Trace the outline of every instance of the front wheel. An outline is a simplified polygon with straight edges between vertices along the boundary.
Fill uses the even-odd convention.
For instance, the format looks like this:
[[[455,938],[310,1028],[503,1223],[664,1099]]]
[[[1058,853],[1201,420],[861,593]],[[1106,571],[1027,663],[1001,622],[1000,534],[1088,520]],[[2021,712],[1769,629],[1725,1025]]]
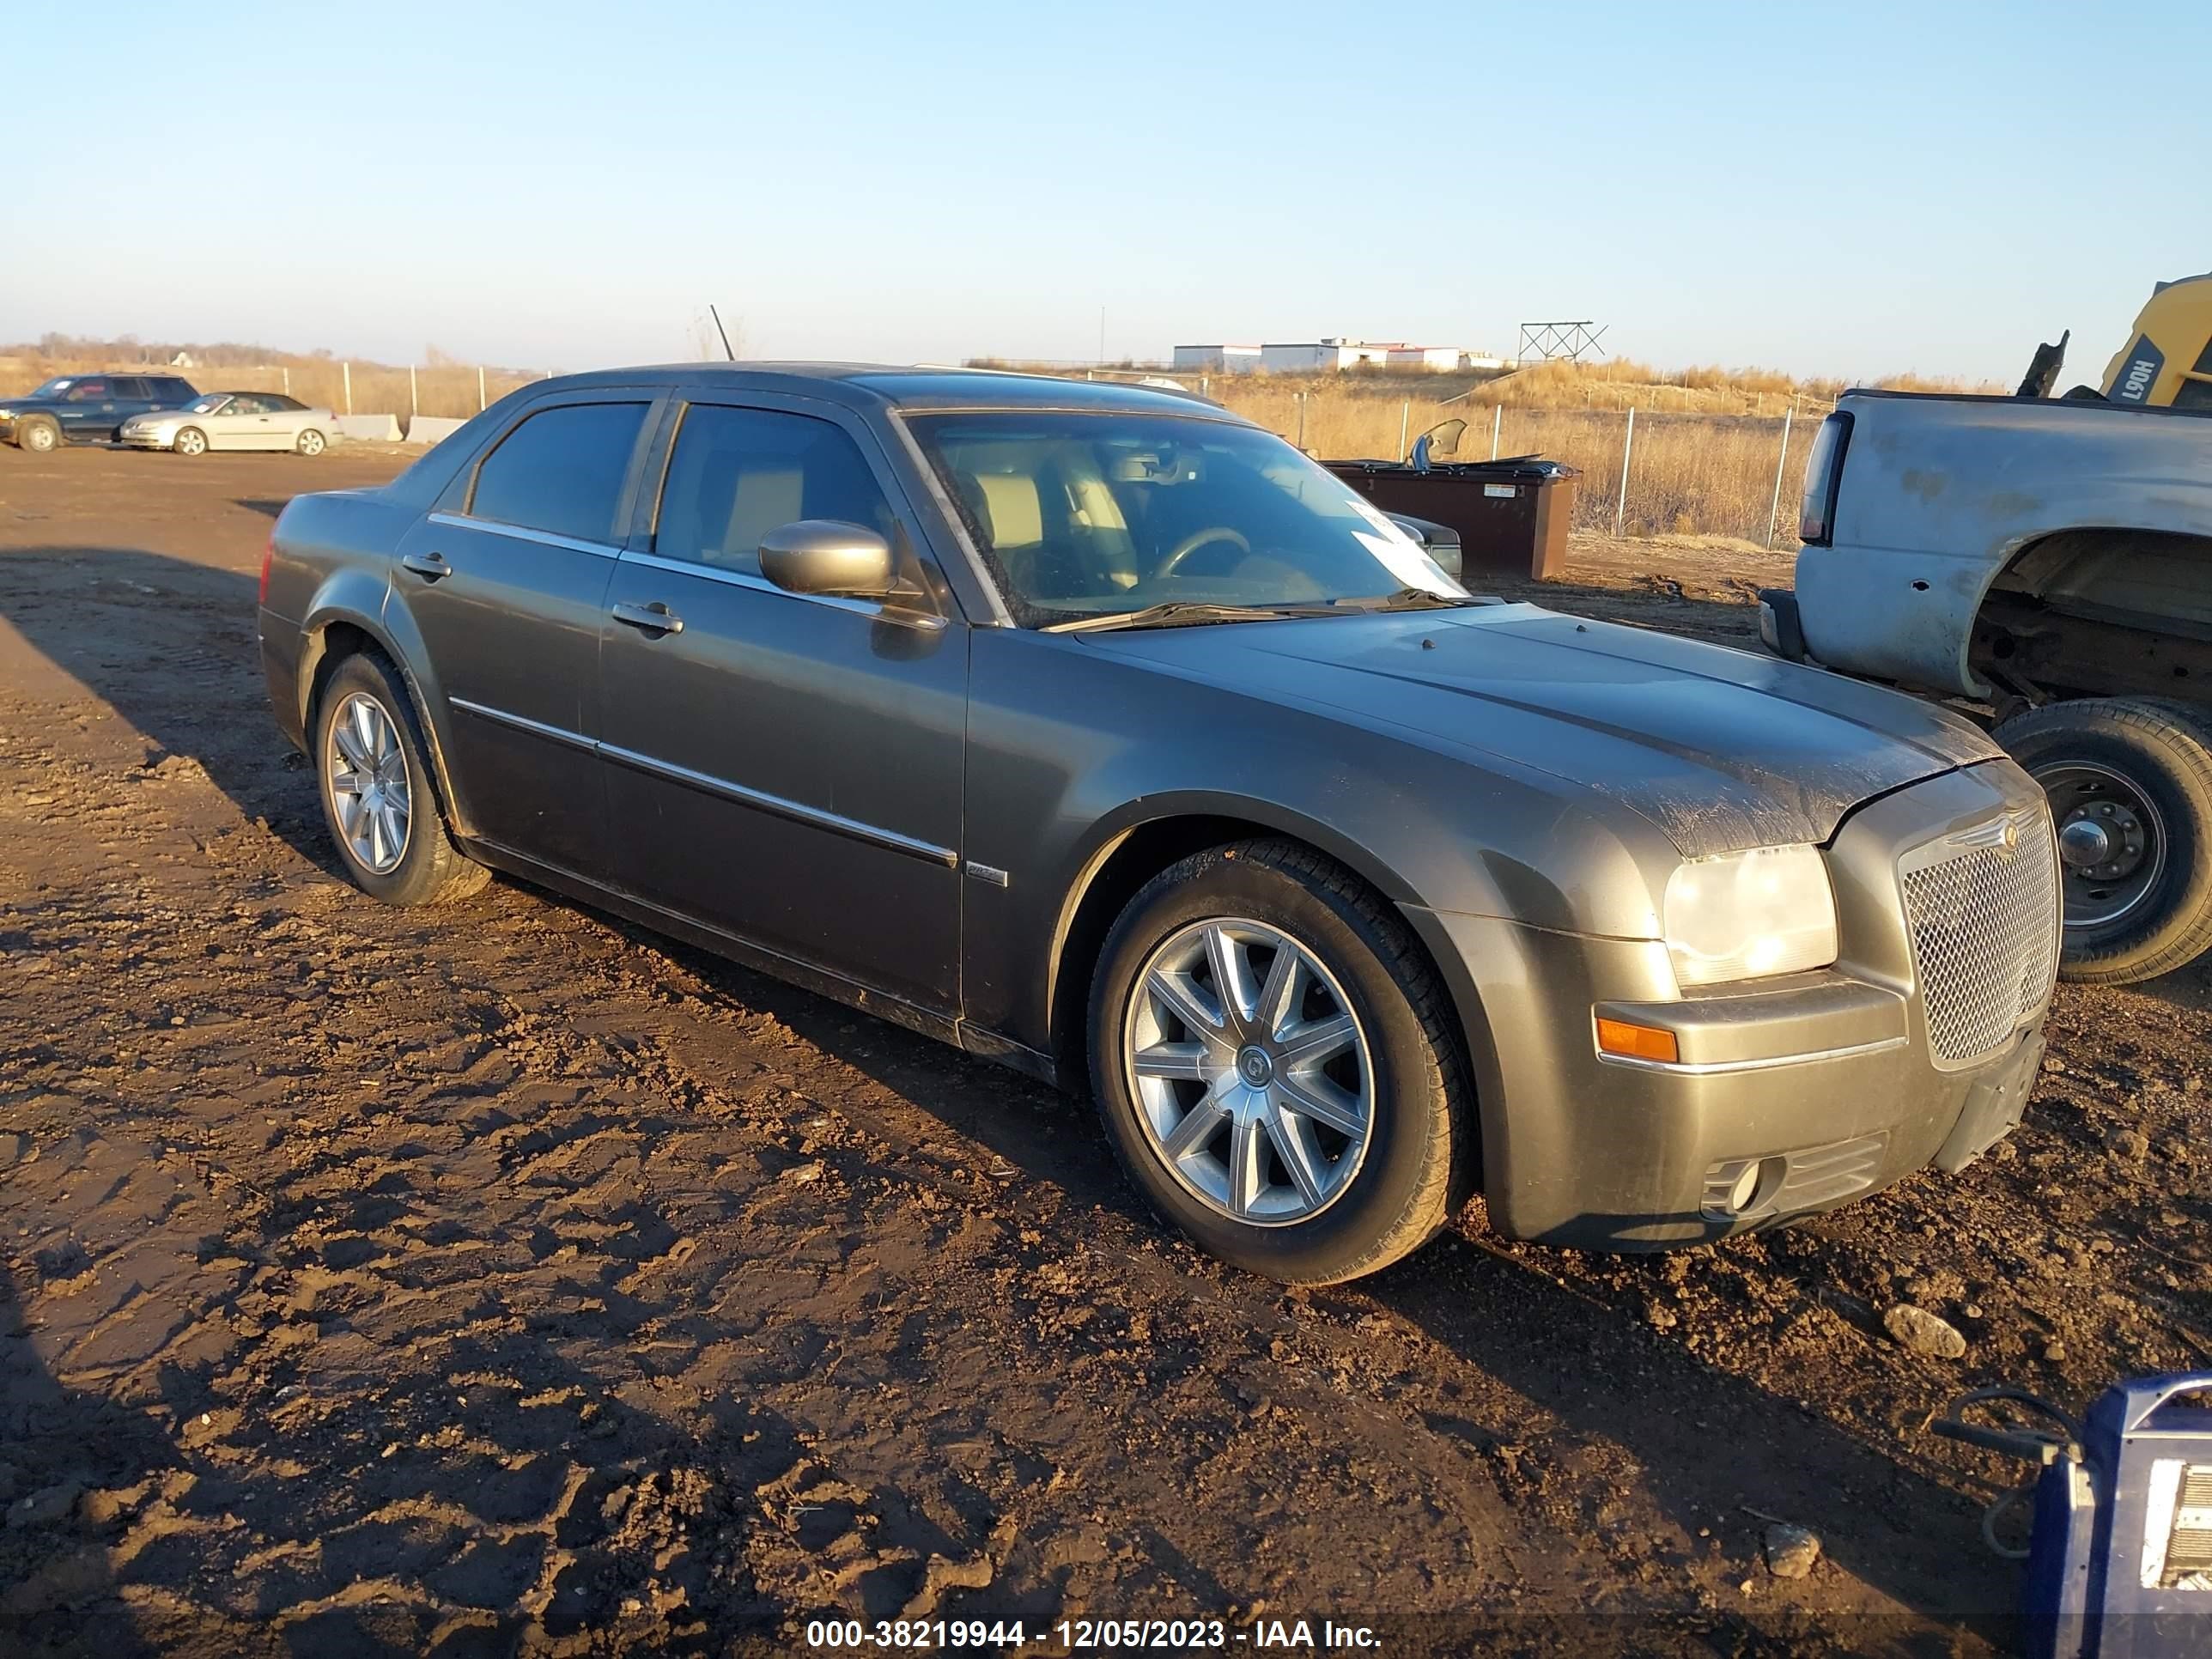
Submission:
[[[2184,704],[2133,698],[2083,700],[2051,704],[2003,721],[1992,733],[2046,791],[2057,830],[2063,877],[2063,975],[2085,982],[2132,983],[2180,968],[2212,945],[2212,741],[2201,713]]]
[[[48,453],[58,447],[60,441],[60,429],[52,420],[42,418],[34,418],[18,423],[15,441],[23,449],[36,453]]]
[[[386,665],[373,655],[359,654],[346,658],[332,672],[317,702],[314,751],[327,825],[352,880],[374,898],[404,907],[462,897],[482,888],[489,872],[461,855],[446,833],[410,702]]]
[[[210,445],[204,433],[196,427],[187,427],[181,429],[177,434],[173,446],[176,453],[190,457],[197,457],[205,453]]]
[[[309,428],[299,433],[295,444],[296,453],[303,456],[311,457],[320,454],[327,445],[325,434],[318,429]]]
[[[1092,988],[1089,1036],[1091,1081],[1105,1128],[1125,1168],[1156,1211],[1217,1256],[1285,1283],[1330,1284],[1376,1271],[1410,1252],[1442,1228],[1470,1190],[1473,1126],[1447,995],[1401,920],[1358,878],[1303,846],[1258,840],[1200,852],[1160,873],[1133,898],[1108,937]]]

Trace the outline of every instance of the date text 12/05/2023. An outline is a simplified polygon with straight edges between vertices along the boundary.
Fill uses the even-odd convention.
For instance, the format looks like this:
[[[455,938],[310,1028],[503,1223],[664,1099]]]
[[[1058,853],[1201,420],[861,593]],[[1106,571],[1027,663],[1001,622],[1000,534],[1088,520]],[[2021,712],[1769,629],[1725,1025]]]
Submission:
[[[1369,1626],[1299,1619],[1254,1620],[1248,1627],[1234,1628],[1223,1620],[1061,1620],[1031,1627],[1020,1620],[810,1620],[805,1627],[806,1645],[816,1650],[923,1650],[952,1649],[1000,1651],[1036,1644],[1069,1651],[1166,1650],[1174,1651],[1242,1645],[1261,1650],[1376,1651],[1382,1646],[1377,1633]]]

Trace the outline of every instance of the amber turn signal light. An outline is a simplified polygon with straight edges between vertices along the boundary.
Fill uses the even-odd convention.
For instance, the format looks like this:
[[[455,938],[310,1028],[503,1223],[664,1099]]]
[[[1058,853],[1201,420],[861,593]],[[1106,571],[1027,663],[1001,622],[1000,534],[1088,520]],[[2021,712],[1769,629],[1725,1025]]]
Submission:
[[[1597,1041],[1601,1052],[1630,1058],[1670,1063],[1680,1061],[1678,1038],[1673,1031],[1599,1017],[1595,1019]]]

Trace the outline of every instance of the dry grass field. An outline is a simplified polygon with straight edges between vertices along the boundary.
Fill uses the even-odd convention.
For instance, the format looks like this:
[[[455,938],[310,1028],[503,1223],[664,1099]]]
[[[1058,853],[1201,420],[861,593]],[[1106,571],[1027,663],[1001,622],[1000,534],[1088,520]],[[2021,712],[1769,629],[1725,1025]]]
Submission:
[[[1296,441],[1321,459],[1399,459],[1416,435],[1453,417],[1468,422],[1456,459],[1536,454],[1579,468],[1575,527],[1634,536],[1712,535],[1765,543],[1771,514],[1777,546],[1795,547],[1796,508],[1814,431],[1846,385],[1837,380],[1796,380],[1778,371],[1700,367],[1663,372],[1630,359],[1588,363],[1547,362],[1505,374],[1353,372],[1347,374],[1180,376],[1239,413]],[[1901,374],[1875,382],[1884,390],[1991,392],[2008,387]],[[1632,409],[1636,423],[1624,505],[1621,459]],[[1778,466],[1782,477],[1778,513],[1775,512]]]
[[[1212,388],[1229,407],[1303,445],[1321,459],[1399,458],[1401,429],[1410,440],[1438,422],[1457,417],[1468,422],[1456,459],[1477,460],[1498,456],[1538,454],[1581,469],[1574,521],[1576,528],[1613,530],[1620,498],[1622,454],[1629,419],[1626,408],[1565,408],[1480,402],[1482,394],[1452,403],[1348,387],[1321,387],[1302,392],[1273,381],[1253,380]],[[1794,546],[1795,508],[1814,431],[1828,404],[1802,405],[1795,416],[1669,411],[1646,404],[1637,408],[1626,509],[1618,518],[1623,534],[1708,534],[1765,541],[1779,463],[1783,465],[1782,510],[1777,517],[1777,543]],[[1788,460],[1781,455],[1785,417],[1790,426]]]

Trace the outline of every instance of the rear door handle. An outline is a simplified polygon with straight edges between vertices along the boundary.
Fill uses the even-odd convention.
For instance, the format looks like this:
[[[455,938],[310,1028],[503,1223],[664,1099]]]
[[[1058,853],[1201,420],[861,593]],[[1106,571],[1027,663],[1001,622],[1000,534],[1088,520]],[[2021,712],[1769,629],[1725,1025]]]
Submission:
[[[453,568],[440,553],[432,552],[428,554],[410,554],[402,556],[401,562],[405,568],[433,582],[453,574]]]
[[[681,618],[668,610],[665,604],[656,602],[644,605],[617,602],[611,609],[611,614],[614,620],[649,633],[671,635],[680,633],[684,626]]]

